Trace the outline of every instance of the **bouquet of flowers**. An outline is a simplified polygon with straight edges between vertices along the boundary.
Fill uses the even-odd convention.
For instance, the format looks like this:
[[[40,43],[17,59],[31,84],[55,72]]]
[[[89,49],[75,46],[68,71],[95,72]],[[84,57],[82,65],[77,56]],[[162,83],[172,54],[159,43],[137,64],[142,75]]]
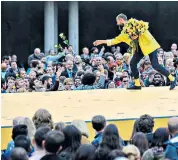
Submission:
[[[62,33],[60,33],[59,36],[63,41],[63,43],[67,45],[68,47],[69,45],[69,44],[68,40],[67,40],[65,35]],[[61,44],[56,45],[54,47],[58,49],[63,50],[63,46],[62,48]]]
[[[132,41],[131,42],[131,46],[137,49],[138,47],[138,39],[139,35],[143,34],[147,29],[148,31],[149,26],[147,22],[141,21],[131,18],[131,20],[130,18],[126,24],[125,24],[121,33],[126,34],[127,34]],[[134,38],[135,37],[137,38]]]

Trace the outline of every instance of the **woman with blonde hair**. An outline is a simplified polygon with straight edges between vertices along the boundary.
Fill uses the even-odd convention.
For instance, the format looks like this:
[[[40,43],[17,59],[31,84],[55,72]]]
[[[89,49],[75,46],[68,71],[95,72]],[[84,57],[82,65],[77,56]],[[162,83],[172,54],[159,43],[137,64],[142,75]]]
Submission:
[[[48,110],[44,109],[40,109],[36,111],[32,119],[35,125],[36,129],[37,129],[42,126],[48,126],[52,129],[53,129],[53,125],[52,116],[49,112]]]
[[[73,120],[71,124],[74,125],[78,130],[79,128],[80,133],[81,131],[82,136],[81,140],[81,144],[89,144],[90,143],[88,139],[89,135],[89,132],[86,124],[85,121],[81,120],[74,120],[74,122]]]
[[[124,147],[122,151],[126,154],[129,160],[140,160],[141,159],[140,154],[140,152],[138,148],[134,145],[126,145],[128,146]]]
[[[18,125],[22,125],[23,124],[27,126],[28,133],[28,137],[30,138],[31,141],[33,139],[35,134],[36,130],[35,126],[33,122],[30,118],[26,117],[23,117],[19,119],[18,124]]]

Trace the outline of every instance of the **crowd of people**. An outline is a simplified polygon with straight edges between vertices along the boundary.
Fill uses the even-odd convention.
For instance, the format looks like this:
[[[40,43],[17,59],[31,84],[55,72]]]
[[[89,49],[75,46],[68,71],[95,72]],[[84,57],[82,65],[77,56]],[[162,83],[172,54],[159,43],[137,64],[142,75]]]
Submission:
[[[109,124],[103,115],[96,115],[92,117],[91,122],[96,135],[91,142],[89,139],[90,133],[84,120],[73,120],[69,125],[63,122],[53,123],[53,116],[45,109],[38,109],[35,113],[32,119],[27,117],[17,117],[13,119],[12,140],[8,144],[6,150],[1,155],[1,160],[73,160],[166,160],[178,160],[178,117],[171,117],[168,121],[167,127],[157,128],[153,133],[153,129],[155,125],[154,118],[146,114],[135,120],[132,133],[130,133],[130,138],[127,142],[123,140],[116,125],[111,123]]]
[[[111,48],[111,52],[105,52],[105,48],[103,46],[100,51],[97,47],[92,47],[90,51],[86,46],[82,51],[82,54],[76,54],[71,45],[60,51],[62,52],[57,53],[52,50],[45,54],[38,48],[35,49],[33,54],[28,57],[28,68],[24,68],[24,64],[22,64],[18,61],[18,57],[15,55],[6,55],[2,57],[1,70],[1,93],[43,92],[48,91],[80,90],[95,89],[107,89],[126,88],[134,85],[134,81],[132,77],[132,73],[130,69],[130,60],[133,56],[129,53],[121,54],[119,46]],[[137,66],[140,74],[141,85],[145,87],[154,86],[166,86],[170,85],[169,80],[159,73],[155,71],[152,67],[148,56],[141,60]],[[178,55],[177,44],[172,44],[170,51],[166,52],[161,48],[159,49],[157,54],[159,63],[160,64],[170,71],[171,74],[178,78]]]

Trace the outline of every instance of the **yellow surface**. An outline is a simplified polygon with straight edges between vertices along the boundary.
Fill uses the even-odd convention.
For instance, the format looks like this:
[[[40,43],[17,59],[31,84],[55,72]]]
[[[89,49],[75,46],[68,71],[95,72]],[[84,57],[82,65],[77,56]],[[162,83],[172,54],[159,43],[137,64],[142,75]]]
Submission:
[[[12,119],[18,116],[24,116],[32,118],[36,110],[40,108],[44,108],[48,110],[52,114],[54,123],[61,121],[70,122],[75,119],[81,119],[87,121],[91,121],[92,116],[97,114],[101,114],[105,116],[107,120],[114,120],[114,123],[116,123],[119,129],[120,134],[124,140],[129,139],[132,131],[133,125],[133,120],[128,120],[131,119],[137,118],[146,113],[154,117],[163,117],[172,116],[178,115],[178,90],[169,91],[169,87],[163,87],[155,88],[148,87],[150,88],[144,88],[140,91],[129,91],[125,89],[103,90],[77,91],[50,92],[40,93],[27,93],[5,94],[1,94],[2,100],[2,113],[1,122],[2,126],[12,126]],[[2,133],[1,137],[2,141],[1,146],[3,149],[6,148],[7,144],[11,136],[11,130],[2,128]],[[167,119],[156,119],[156,127],[166,126]],[[90,137],[90,141],[94,136],[94,131],[93,131],[90,123],[89,122]]]
[[[119,133],[124,140],[129,140],[132,133],[133,126],[134,124],[134,120],[126,120],[122,121],[109,121],[108,124],[112,123],[113,124],[117,125],[119,132]],[[1,128],[2,137],[1,146],[2,149],[6,149],[8,143],[11,139],[12,128]],[[155,125],[154,130],[159,127],[166,127],[167,125],[168,118],[158,118],[160,119],[155,119]],[[94,139],[95,133],[92,127],[92,126],[91,122],[87,122],[87,125],[90,133],[89,140],[92,141]]]

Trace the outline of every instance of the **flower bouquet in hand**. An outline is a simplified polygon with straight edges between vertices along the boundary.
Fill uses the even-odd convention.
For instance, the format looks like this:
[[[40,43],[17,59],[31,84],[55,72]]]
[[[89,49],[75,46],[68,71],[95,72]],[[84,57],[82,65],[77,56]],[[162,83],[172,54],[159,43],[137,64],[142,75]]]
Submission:
[[[131,18],[131,20],[130,18],[126,24],[125,24],[121,33],[126,34],[127,34],[132,41],[131,40],[130,46],[135,49],[138,49],[138,37],[142,34],[147,30],[148,30],[149,27],[148,22],[141,21]],[[129,49],[131,49],[130,47]]]

